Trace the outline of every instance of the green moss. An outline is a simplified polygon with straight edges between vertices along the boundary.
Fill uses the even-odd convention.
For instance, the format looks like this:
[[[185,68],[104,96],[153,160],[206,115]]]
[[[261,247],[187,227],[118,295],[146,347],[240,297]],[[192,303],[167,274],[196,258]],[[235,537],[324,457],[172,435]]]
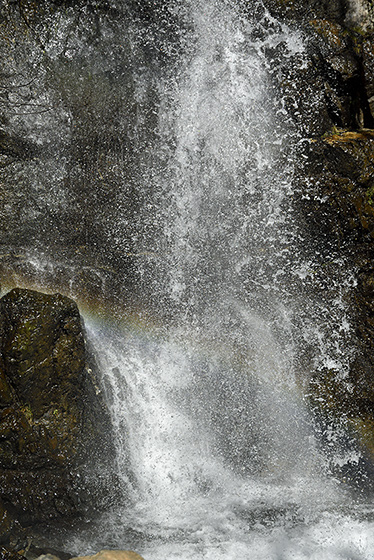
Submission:
[[[336,137],[340,138],[344,137],[344,135],[348,133],[347,129],[336,127],[338,126],[333,125],[331,129],[331,130],[325,132],[321,137],[324,140],[331,140],[336,139]]]
[[[21,410],[30,425],[34,424],[33,423],[33,416],[31,408],[29,405],[24,405],[26,406],[21,407]]]

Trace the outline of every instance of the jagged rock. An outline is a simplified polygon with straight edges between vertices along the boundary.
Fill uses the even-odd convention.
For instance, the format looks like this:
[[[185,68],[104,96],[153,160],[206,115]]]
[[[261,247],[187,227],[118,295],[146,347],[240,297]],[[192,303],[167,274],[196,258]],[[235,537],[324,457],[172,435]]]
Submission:
[[[113,452],[111,444],[109,415],[104,406],[86,349],[82,322],[76,304],[71,300],[58,294],[48,295],[24,289],[14,289],[0,300],[0,484],[5,507],[24,525],[48,519],[76,515],[89,506],[91,500],[97,500],[100,490],[98,486],[110,477]]]
[[[282,78],[279,85],[289,99],[288,105],[290,114],[298,125],[309,136],[320,136],[334,126],[351,128],[374,127],[374,121],[372,84],[372,53],[374,18],[374,9],[367,9],[365,0],[347,3],[339,0],[325,2],[310,0],[303,2],[291,0],[266,0],[265,4],[272,14],[300,29],[307,41],[307,47],[301,62],[296,56],[289,60],[280,67]]]

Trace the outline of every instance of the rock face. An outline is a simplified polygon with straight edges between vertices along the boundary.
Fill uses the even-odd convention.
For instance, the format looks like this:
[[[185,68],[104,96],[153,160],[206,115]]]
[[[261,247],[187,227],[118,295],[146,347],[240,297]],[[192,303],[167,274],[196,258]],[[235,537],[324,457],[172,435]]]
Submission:
[[[269,8],[292,24],[296,23],[307,36],[307,57],[304,69],[294,64],[292,71],[294,89],[286,87],[292,97],[290,105],[298,106],[300,110],[293,120],[306,132],[297,172],[299,187],[298,207],[306,242],[313,250],[315,260],[321,268],[335,260],[343,259],[348,269],[352,271],[351,288],[345,290],[345,302],[350,310],[351,332],[350,346],[354,350],[349,369],[344,376],[333,368],[315,372],[310,382],[310,396],[312,407],[329,422],[342,423],[361,443],[372,464],[374,453],[374,309],[373,305],[374,263],[374,88],[374,15],[372,3],[364,1],[336,2],[279,2],[268,0]],[[304,95],[311,101],[311,109],[303,106]],[[310,124],[304,125],[297,120],[307,120]],[[321,289],[316,278],[315,289]],[[295,90],[301,92],[299,102]]]
[[[60,295],[47,295],[23,289],[14,289],[0,300],[0,483],[4,506],[22,525],[59,517],[77,515],[90,505],[90,501],[98,499],[100,481],[108,481],[113,453],[111,443],[109,415],[103,404],[86,350],[82,323],[76,304],[71,300]]]
[[[304,280],[299,289],[313,290],[323,301],[323,292],[328,282],[336,282],[336,296],[344,295],[343,300],[349,310],[350,330],[345,353],[353,352],[349,367],[343,374],[332,366],[313,372],[308,389],[311,405],[317,416],[324,417],[322,432],[328,422],[341,424],[351,434],[355,434],[373,464],[374,451],[374,163],[374,5],[370,0],[263,0],[269,13],[303,34],[305,48],[301,56],[297,53],[285,59],[281,53],[272,55],[271,77],[283,94],[288,115],[300,135],[300,151],[296,155],[295,206],[306,251],[315,265],[312,277]],[[340,276],[342,270],[333,262],[344,261],[346,269],[351,271],[350,281]],[[339,291],[339,281],[348,285]],[[308,368],[308,356],[303,365],[304,370]],[[250,4],[244,1],[244,10]],[[330,294],[335,289],[329,286]]]
[[[374,127],[373,97],[374,71],[373,59],[374,15],[372,4],[364,0],[356,1],[328,1],[324,2],[311,0],[305,2],[289,0],[265,0],[265,4],[272,14],[301,31],[306,40],[306,51],[301,60],[296,56],[292,56],[292,63],[284,61],[280,66],[281,74],[278,84],[288,99],[288,105],[290,114],[300,130],[304,130],[307,136],[321,136],[334,126],[353,129]]]
[[[122,286],[127,276],[133,294],[136,290],[136,266],[132,266],[133,255],[138,251],[132,239],[141,206],[141,194],[137,188],[142,171],[139,155],[146,152],[152,126],[148,121],[155,117],[151,108],[142,114],[143,125],[137,117],[139,110],[132,73],[128,68],[142,63],[143,52],[130,52],[129,23],[135,16],[131,6],[143,3],[80,0],[76,3],[69,0],[35,2],[31,0],[0,2],[0,64],[3,69],[0,78],[0,171],[1,178],[0,209],[0,255],[14,250],[20,255],[28,248],[34,251],[35,243],[55,261],[71,262],[78,260],[82,268],[91,262],[94,269],[121,268]],[[126,224],[118,241],[118,222]],[[73,38],[83,33],[81,43]],[[15,94],[13,99],[8,98],[8,90]],[[135,137],[139,137],[140,146],[136,146]],[[149,97],[158,98],[154,90]]]
[[[354,131],[341,130],[326,134],[323,138],[310,142],[305,152],[306,156],[303,167],[304,188],[308,190],[308,196],[302,202],[302,212],[312,233],[310,243],[320,246],[320,254],[344,258],[349,268],[354,271],[353,286],[347,298],[351,310],[352,338],[351,344],[356,347],[356,354],[351,362],[350,370],[344,380],[334,381],[333,371],[324,372],[321,378],[312,380],[312,394],[316,389],[321,402],[332,412],[346,416],[356,423],[364,421],[368,426],[373,420],[374,394],[373,370],[374,342],[374,309],[373,305],[374,267],[374,204],[373,200],[374,186],[374,130],[366,130]]]

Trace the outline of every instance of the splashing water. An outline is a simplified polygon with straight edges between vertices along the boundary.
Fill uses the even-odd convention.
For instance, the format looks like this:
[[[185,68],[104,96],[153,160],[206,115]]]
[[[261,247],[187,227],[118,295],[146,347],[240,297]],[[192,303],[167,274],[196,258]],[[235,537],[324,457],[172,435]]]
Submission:
[[[308,257],[293,216],[293,150],[300,139],[288,120],[273,78],[267,50],[281,49],[285,62],[304,56],[301,38],[271,17],[259,2],[253,4],[254,20],[245,19],[225,0],[171,2],[168,9],[184,21],[177,60],[158,75],[158,123],[152,152],[143,156],[144,182],[149,190],[139,251],[157,256],[139,266],[144,289],[156,315],[165,318],[165,325],[143,330],[116,330],[86,322],[100,360],[104,389],[112,414],[118,453],[116,468],[129,500],[101,518],[99,523],[74,537],[70,549],[78,553],[105,547],[137,548],[147,560],[200,559],[323,559],[374,558],[370,509],[353,507],[349,494],[337,480],[327,477],[327,464],[319,447],[301,390],[318,360],[344,366],[340,339],[319,327],[328,320],[348,331],[345,308],[336,294],[334,309],[322,306],[312,310],[314,301],[297,295]],[[301,380],[297,365],[302,343],[316,351]],[[147,73],[139,68],[135,95],[141,100]],[[134,40],[152,42],[141,34]],[[118,220],[118,239],[123,224]]]

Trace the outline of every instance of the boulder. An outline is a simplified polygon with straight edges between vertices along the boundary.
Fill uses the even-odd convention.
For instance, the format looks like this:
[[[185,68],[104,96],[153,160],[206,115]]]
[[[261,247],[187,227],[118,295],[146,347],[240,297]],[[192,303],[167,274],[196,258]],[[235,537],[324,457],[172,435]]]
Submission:
[[[124,550],[103,550],[98,553],[94,555],[90,556],[84,556],[76,557],[70,560],[144,560],[140,555],[132,551]]]
[[[104,493],[109,495],[113,486],[111,476],[114,457],[110,419],[99,388],[93,358],[87,353],[83,325],[76,303],[58,294],[48,295],[24,289],[14,289],[0,300],[0,484],[5,507],[23,526],[61,517],[81,514],[93,505],[100,508],[101,484],[106,488]]]

